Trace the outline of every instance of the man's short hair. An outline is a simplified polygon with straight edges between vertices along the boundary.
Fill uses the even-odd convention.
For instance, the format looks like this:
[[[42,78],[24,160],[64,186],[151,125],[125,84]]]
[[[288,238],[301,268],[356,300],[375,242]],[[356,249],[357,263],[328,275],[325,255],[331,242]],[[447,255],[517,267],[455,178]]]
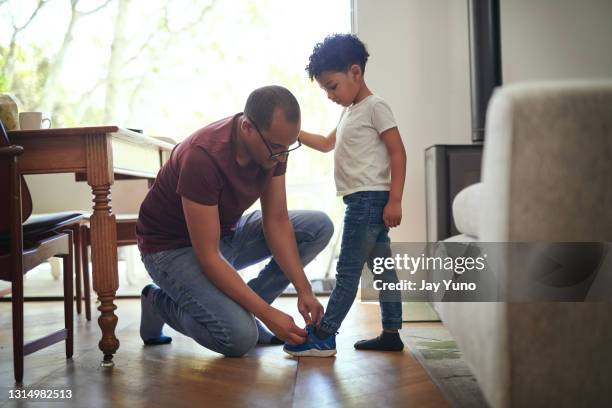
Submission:
[[[284,112],[286,120],[291,123],[297,123],[301,116],[299,103],[293,94],[287,89],[281,86],[272,85],[262,87],[254,90],[247,99],[243,114],[254,121],[256,125],[262,130],[269,130],[271,123],[273,114],[276,108],[280,108]]]
[[[316,44],[310,57],[306,70],[311,80],[318,77],[325,71],[340,72],[347,72],[352,65],[357,64],[361,67],[362,73],[365,73],[365,68],[369,55],[364,43],[356,36],[352,34],[334,34],[326,37],[323,41]]]

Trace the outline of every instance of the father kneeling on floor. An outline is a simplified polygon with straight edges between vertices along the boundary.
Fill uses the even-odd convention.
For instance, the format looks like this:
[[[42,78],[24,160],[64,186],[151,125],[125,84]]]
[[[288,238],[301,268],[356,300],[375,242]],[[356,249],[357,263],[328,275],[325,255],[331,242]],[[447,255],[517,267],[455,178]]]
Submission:
[[[295,97],[284,87],[268,86],[253,91],[248,98],[243,112],[220,120],[200,129],[176,146],[142,204],[137,223],[138,244],[145,267],[155,283],[144,287],[141,298],[142,310],[140,334],[146,345],[167,344],[172,340],[161,332],[165,323],[203,346],[226,356],[242,356],[258,343],[303,343],[307,335],[305,330],[297,326],[291,316],[270,305],[292,282],[298,292],[297,307],[307,324],[320,322],[324,309],[314,295],[303,269],[327,244],[333,233],[333,224],[326,214],[316,211],[287,211],[285,177],[289,152],[299,146],[297,139],[300,129],[300,107]],[[246,283],[236,271],[271,257],[271,259],[255,278]],[[242,215],[257,199],[261,200],[261,210]]]

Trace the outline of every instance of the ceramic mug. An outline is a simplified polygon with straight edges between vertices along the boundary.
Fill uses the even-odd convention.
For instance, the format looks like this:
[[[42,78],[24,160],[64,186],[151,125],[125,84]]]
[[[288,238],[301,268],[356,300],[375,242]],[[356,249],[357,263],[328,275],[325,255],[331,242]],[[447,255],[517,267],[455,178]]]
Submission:
[[[42,112],[20,112],[19,115],[19,122],[21,130],[30,130],[50,128],[51,126],[51,120],[47,115]],[[42,127],[44,123],[48,123],[46,127]]]

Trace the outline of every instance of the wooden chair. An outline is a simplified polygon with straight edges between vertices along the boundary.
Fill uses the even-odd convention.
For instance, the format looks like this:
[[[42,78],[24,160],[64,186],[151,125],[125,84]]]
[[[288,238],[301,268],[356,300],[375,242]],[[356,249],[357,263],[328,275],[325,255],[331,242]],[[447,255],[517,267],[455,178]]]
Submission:
[[[19,384],[23,380],[24,356],[61,341],[66,340],[66,357],[71,358],[73,354],[73,243],[72,230],[65,228],[76,223],[81,218],[81,214],[67,213],[52,214],[28,219],[32,211],[32,201],[24,178],[19,174],[18,157],[23,151],[23,147],[10,145],[4,126],[0,120],[0,279],[11,282],[12,303],[13,341],[14,371],[15,379]],[[23,275],[53,256],[62,257],[64,266],[64,328],[46,336],[24,344],[24,308]]]
[[[76,246],[80,248],[82,265],[77,272],[77,282],[79,279],[79,275],[82,274],[84,293],[84,304],[86,319],[91,321],[91,292],[88,249],[90,245],[90,228],[88,223],[83,223],[80,227],[79,241]],[[117,246],[137,245],[136,234],[136,228],[137,214],[122,214],[116,216]],[[77,308],[81,308],[80,304],[82,296],[80,296],[80,287],[77,285]]]

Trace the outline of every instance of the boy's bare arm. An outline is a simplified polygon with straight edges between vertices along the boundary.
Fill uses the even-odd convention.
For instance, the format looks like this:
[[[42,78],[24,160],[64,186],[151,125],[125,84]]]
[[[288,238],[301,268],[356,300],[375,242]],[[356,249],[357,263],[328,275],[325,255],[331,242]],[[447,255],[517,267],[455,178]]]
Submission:
[[[390,157],[391,183],[388,203],[384,211],[383,216],[385,223],[388,227],[393,227],[398,226],[401,222],[402,215],[401,208],[401,203],[405,181],[406,163],[406,153],[397,126],[383,132],[380,136],[386,147]]]
[[[334,149],[335,145],[336,137],[336,129],[334,129],[327,137],[322,135],[314,134],[305,131],[301,131],[299,136],[299,140],[305,145],[316,150],[326,153]]]

